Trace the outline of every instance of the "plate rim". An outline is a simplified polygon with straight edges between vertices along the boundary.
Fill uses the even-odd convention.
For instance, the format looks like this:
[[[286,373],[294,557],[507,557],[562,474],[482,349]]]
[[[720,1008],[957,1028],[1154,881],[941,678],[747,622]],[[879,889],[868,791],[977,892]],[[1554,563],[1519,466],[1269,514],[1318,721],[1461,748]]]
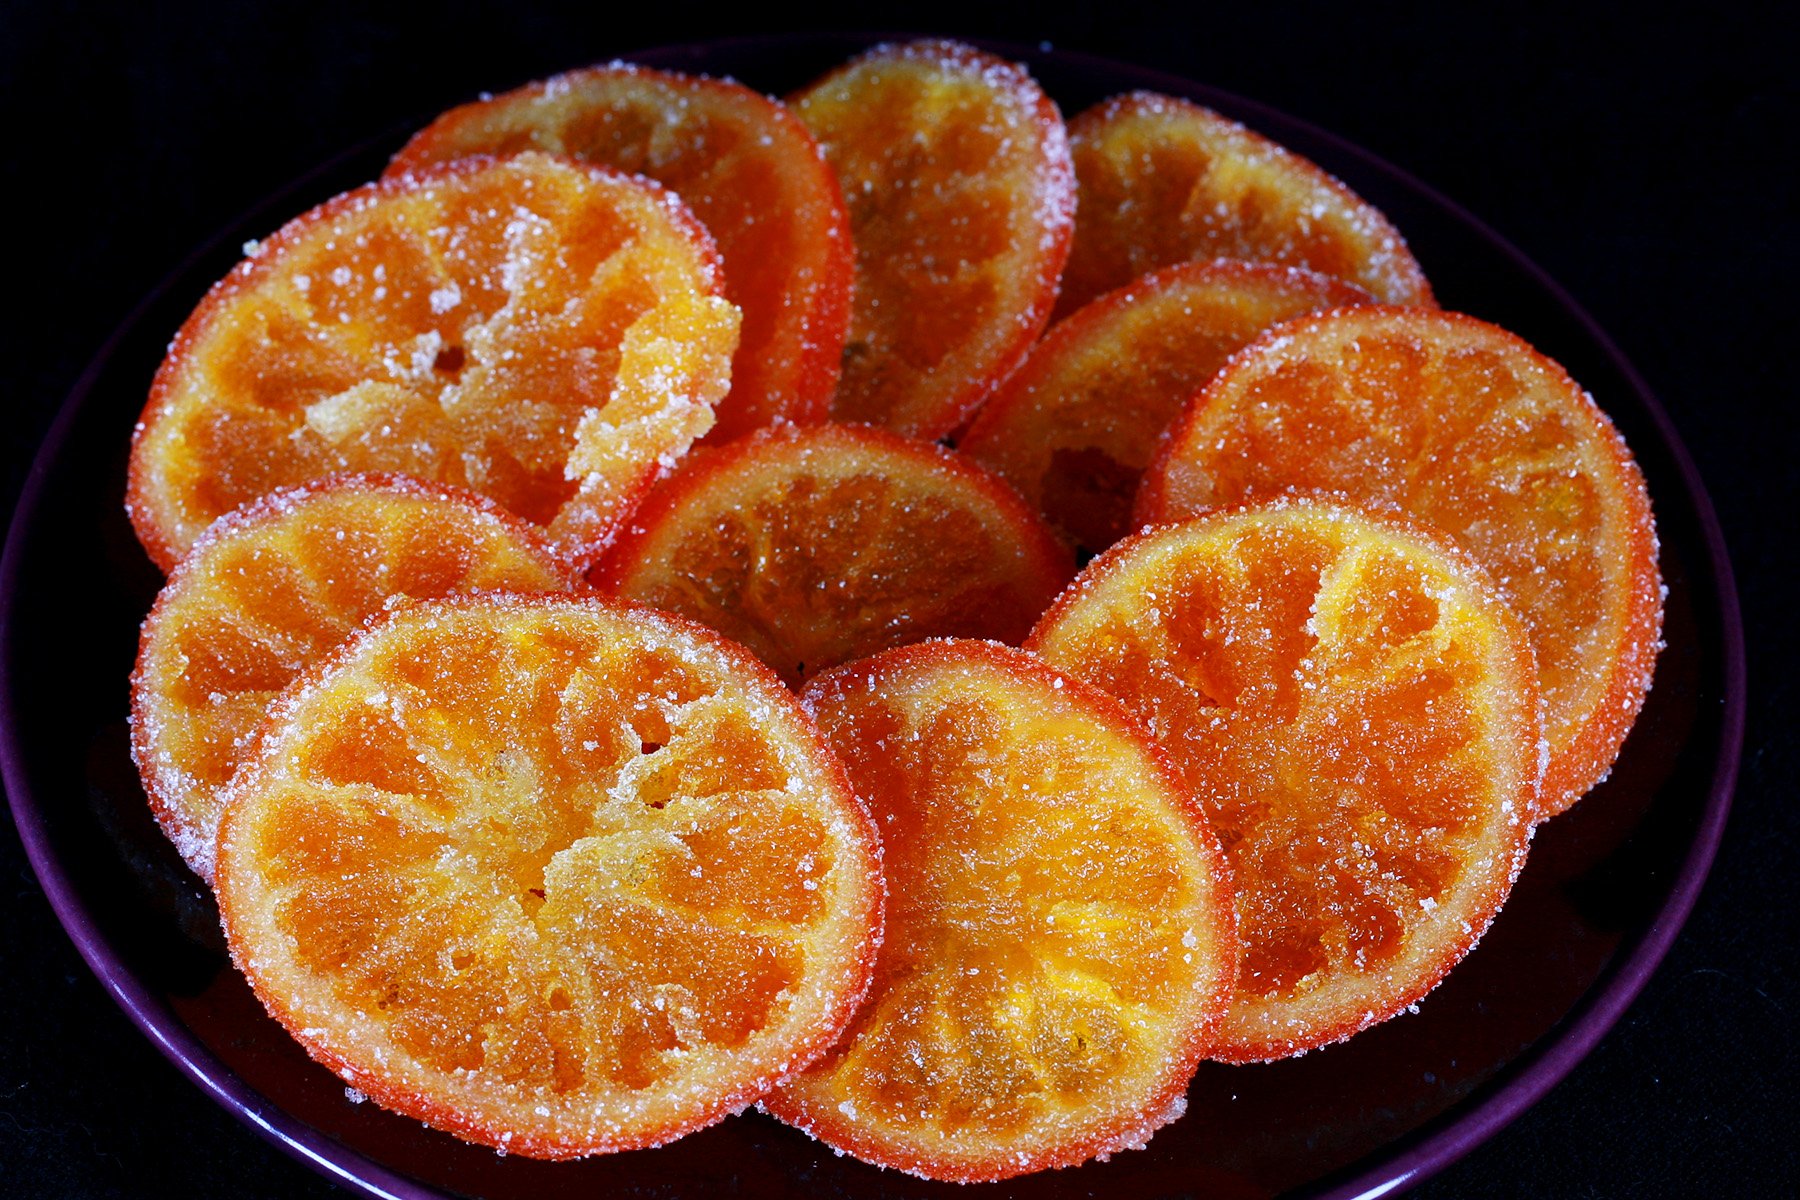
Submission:
[[[1664,900],[1642,930],[1624,941],[1576,1004],[1552,1028],[1473,1093],[1368,1158],[1298,1191],[1319,1200],[1369,1200],[1423,1183],[1492,1138],[1570,1074],[1629,1009],[1664,958],[1695,907],[1723,838],[1740,768],[1747,711],[1747,687],[1741,610],[1727,543],[1709,493],[1682,437],[1647,381],[1602,326],[1568,290],[1519,247],[1467,207],[1415,175],[1341,135],[1256,100],[1163,71],[1075,51],[1061,51],[1059,56],[1156,80],[1159,88],[1181,94],[1227,95],[1235,108],[1295,127],[1443,209],[1499,251],[1546,292],[1620,374],[1649,417],[1691,500],[1702,536],[1720,624],[1723,692],[1718,754],[1700,820]]]
[[[974,37],[955,38],[1017,62],[1048,58],[1084,70],[1133,78],[1134,85],[1202,100],[1223,99],[1230,110],[1296,129],[1448,214],[1494,248],[1552,298],[1628,385],[1654,428],[1694,511],[1719,624],[1722,684],[1718,744],[1704,806],[1668,891],[1645,925],[1623,941],[1574,1006],[1540,1038],[1475,1091],[1423,1125],[1334,1174],[1296,1189],[1319,1200],[1368,1200],[1422,1183],[1497,1134],[1569,1074],[1633,1004],[1692,913],[1721,843],[1741,763],[1747,704],[1743,622],[1728,547],[1709,493],[1687,447],[1654,392],[1611,337],[1556,279],[1479,216],[1441,191],[1355,142],[1260,101],[1155,68],[1076,50]],[[293,1116],[251,1087],[199,1041],[170,1006],[144,986],[108,943],[50,847],[50,835],[27,783],[13,715],[14,671],[11,631],[25,531],[33,527],[48,476],[102,372],[148,311],[236,234],[355,160],[416,130],[421,122],[409,121],[368,136],[303,172],[233,218],[187,253],[113,328],[63,399],[31,462],[11,515],[0,566],[0,777],[25,854],[53,913],[107,994],[167,1060],[242,1123],[275,1147],[333,1181],[378,1200],[443,1200],[452,1194],[398,1173]],[[659,60],[669,70],[682,55],[881,43],[953,35],[836,32],[747,35],[659,45],[630,51],[617,61]]]

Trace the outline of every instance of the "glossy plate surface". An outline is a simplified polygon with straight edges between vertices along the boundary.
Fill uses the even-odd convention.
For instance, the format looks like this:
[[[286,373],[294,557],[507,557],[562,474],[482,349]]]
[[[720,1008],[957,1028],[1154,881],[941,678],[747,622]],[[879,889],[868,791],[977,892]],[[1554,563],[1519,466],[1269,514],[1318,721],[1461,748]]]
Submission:
[[[1157,1134],[1147,1151],[982,1188],[984,1194],[1030,1196],[1196,1193],[1217,1197],[1384,1195],[1443,1166],[1500,1128],[1568,1072],[1636,996],[1690,910],[1719,841],[1737,771],[1744,710],[1742,632],[1724,544],[1696,473],[1662,411],[1628,362],[1565,292],[1481,222],[1423,185],[1333,136],[1240,98],[1154,72],[1066,52],[988,47],[1026,64],[1068,117],[1116,92],[1142,87],[1186,96],[1233,116],[1322,164],[1387,213],[1408,239],[1444,304],[1511,328],[1565,365],[1616,421],[1644,469],[1657,515],[1668,598],[1664,651],[1650,698],[1611,778],[1571,812],[1541,828],[1513,897],[1481,945],[1414,1014],[1304,1058],[1261,1067],[1203,1065],[1189,1092],[1189,1115]],[[237,261],[241,245],[332,194],[375,176],[411,130],[393,130],[318,168],[194,253],[103,347],[63,407],[26,484],[0,567],[0,765],[22,840],[51,904],[89,965],[135,1023],[199,1085],[280,1147],[362,1194],[381,1196],[563,1197],[739,1194],[920,1195],[950,1190],[846,1160],[759,1114],[745,1114],[664,1148],[556,1165],[503,1157],[346,1098],[343,1088],[270,1021],[226,959],[211,898],[157,831],[129,759],[125,713],[138,627],[160,582],[124,519],[123,494],[129,435],[166,342],[209,285]],[[780,96],[867,46],[869,38],[820,35],[723,41],[632,56],[654,66],[729,75]]]

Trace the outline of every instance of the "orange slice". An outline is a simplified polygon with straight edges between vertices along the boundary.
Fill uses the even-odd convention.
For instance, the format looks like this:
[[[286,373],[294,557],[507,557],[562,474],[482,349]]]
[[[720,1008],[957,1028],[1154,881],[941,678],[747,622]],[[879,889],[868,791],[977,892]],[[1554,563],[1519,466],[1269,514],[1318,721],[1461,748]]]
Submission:
[[[363,621],[400,599],[428,599],[484,590],[526,592],[569,591],[577,586],[569,569],[554,558],[539,532],[472,494],[402,476],[336,476],[270,495],[215,522],[173,573],[144,624],[132,687],[133,756],[160,825],[195,872],[210,881],[225,786],[238,766],[254,754],[253,736],[276,695],[290,680],[342,643]]]
[[[235,779],[220,839],[218,893],[233,957],[271,1013],[318,1060],[378,1103],[470,1140],[532,1157],[559,1158],[659,1144],[739,1109],[830,1046],[868,985],[881,924],[882,887],[876,834],[838,762],[790,692],[740,648],[682,618],[595,599],[465,598],[399,609],[297,681],[275,708],[259,760]]]
[[[965,636],[1019,642],[1074,571],[1073,560],[1046,525],[1002,481],[941,447],[862,426],[769,429],[719,451],[693,458],[652,492],[593,575],[595,583],[616,593],[699,620],[744,643],[793,685],[810,674],[877,651],[934,636]]]
[[[1005,1178],[1142,1145],[1184,1109],[1184,1091],[1228,999],[1238,963],[1228,870],[1214,838],[1167,760],[1112,700],[1021,653],[985,642],[932,642],[882,654],[815,680],[803,694],[881,825],[892,901],[873,991],[844,1038],[826,1057],[764,1098],[765,1108],[843,1152],[929,1178],[967,1182]]]
[[[1131,502],[1163,431],[1198,387],[1208,381],[1232,354],[1270,325],[1314,310],[1371,302],[1367,292],[1338,279],[1297,268],[1223,260],[1167,267],[1093,302],[1058,323],[979,411],[957,449],[1006,478],[1083,552],[1096,554],[1130,531]]]
[[[1331,490],[1353,498],[1393,504],[1454,537],[1496,578],[1531,630],[1538,660],[1551,756],[1541,817],[1561,812],[1607,774],[1649,690],[1659,647],[1662,601],[1656,533],[1644,481],[1623,441],[1593,401],[1562,368],[1510,333],[1463,315],[1371,308],[1308,318],[1286,325],[1246,350],[1199,396],[1173,428],[1139,495],[1138,519],[1160,522],[1290,489]]]
[[[1302,266],[1353,282],[1388,304],[1430,305],[1431,290],[1400,234],[1379,211],[1307,159],[1206,108],[1178,98],[1144,91],[1116,97],[1077,116],[1068,127],[1080,195],[1074,243],[1063,278],[1058,315],[1071,311],[1153,269],[1177,262],[1221,257]]]
[[[133,445],[127,508],[148,554],[167,571],[217,516],[278,488],[346,470],[398,471],[471,488],[549,530],[558,547],[573,557],[592,556],[659,471],[710,426],[712,406],[727,387],[738,313],[721,295],[715,253],[705,232],[671,193],[601,168],[529,153],[506,161],[468,160],[353,190],[290,222],[213,288],[178,333],[152,387]]]
[[[1419,525],[1316,503],[1287,503],[1227,512],[1130,537],[1093,562],[1035,630],[1027,646],[1053,665],[1107,689],[1138,716],[1188,775],[1232,861],[1245,959],[1213,1057],[1238,1062],[1282,1058],[1347,1037],[1417,1002],[1469,951],[1499,909],[1524,861],[1543,760],[1532,650],[1521,622],[1464,554]]]
[[[645,175],[675,190],[712,232],[723,262],[726,294],[743,312],[741,336],[732,364],[731,389],[719,404],[709,441],[725,441],[775,421],[814,422],[825,419],[835,386],[849,319],[853,258],[847,217],[837,182],[804,125],[781,105],[733,82],[615,64],[566,73],[444,114],[406,144],[389,169],[390,176],[470,154],[544,150]]]
[[[958,428],[990,390],[1017,365],[1048,319],[1072,231],[1074,188],[1065,130],[1056,107],[1023,69],[954,42],[927,41],[877,47],[810,86],[791,101],[837,172],[848,205],[856,257],[853,311],[833,418],[876,424],[930,440]]]

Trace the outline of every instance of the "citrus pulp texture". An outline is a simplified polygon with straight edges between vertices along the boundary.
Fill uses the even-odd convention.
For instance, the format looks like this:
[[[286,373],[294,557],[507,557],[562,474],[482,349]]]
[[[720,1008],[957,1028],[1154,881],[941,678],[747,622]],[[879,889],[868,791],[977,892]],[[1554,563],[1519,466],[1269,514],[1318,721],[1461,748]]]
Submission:
[[[1227,1001],[1238,961],[1228,872],[1213,835],[1169,763],[1115,702],[1018,651],[979,641],[934,641],[883,653],[814,680],[804,696],[874,812],[882,834],[892,902],[873,991],[844,1038],[825,1058],[766,1097],[763,1106],[837,1148],[871,1162],[942,1180],[998,1180],[1143,1145],[1156,1129],[1182,1114],[1185,1089]]]
[[[1096,300],[1057,323],[978,412],[957,448],[1002,476],[1047,517],[1080,552],[1095,554],[1131,531],[1131,508],[1142,474],[1153,460],[1161,435],[1198,388],[1210,380],[1229,356],[1269,326],[1313,310],[1369,303],[1368,293],[1344,281],[1299,268],[1218,260],[1166,267]]]
[[[1430,305],[1433,299],[1423,273],[1401,236],[1382,213],[1307,159],[1215,112],[1186,100],[1148,92],[1135,92],[1113,98],[1076,116],[1068,128],[1080,195],[1073,243],[1057,309],[1063,315],[1151,270],[1177,262],[1228,258],[1302,266],[1355,283],[1388,304]]]
[[[235,511],[213,525],[172,573],[143,626],[132,686],[133,755],[157,819],[190,867],[210,882],[225,787],[235,770],[254,754],[255,735],[274,699],[287,683],[338,646],[369,617],[396,603],[480,591],[544,592],[576,589],[572,570],[554,557],[540,532],[474,494],[401,476],[345,475],[282,490]]]
[[[716,252],[704,230],[670,192],[604,169],[538,154],[502,160],[470,159],[355,189],[293,220],[214,286],[175,338],[155,380],[133,442],[127,506],[141,543],[166,571],[217,516],[278,488],[346,470],[396,471],[467,487],[548,530],[562,553],[591,558],[652,480],[712,424],[712,407],[727,387],[738,312],[721,294]]]
[[[1433,311],[1368,308],[1301,319],[1270,333],[1235,359],[1175,422],[1138,496],[1137,519],[1155,523],[1290,490],[1329,491],[1360,501],[1392,505],[1449,534],[1494,576],[1530,629],[1536,650],[1551,758],[1540,816],[1562,812],[1606,776],[1649,690],[1660,643],[1662,601],[1656,532],[1644,479],[1610,421],[1562,368],[1511,333],[1466,316]]]
[[[782,105],[734,82],[617,64],[570,72],[443,113],[396,155],[388,174],[403,174],[436,162],[478,154],[507,154],[529,149],[553,152],[647,176],[676,191],[715,238],[723,264],[726,296],[743,311],[741,337],[732,361],[730,390],[718,405],[709,442],[730,440],[773,421],[813,422],[825,419],[836,384],[849,320],[853,259],[847,214],[835,177],[805,126]]]
[[[766,430],[721,450],[694,457],[653,491],[593,575],[606,590],[702,621],[747,645],[792,685],[817,672],[877,651],[934,636],[985,637],[1017,644],[1073,573],[1073,560],[1046,525],[1004,482],[944,448],[868,427],[826,425]]]
[[[833,419],[875,424],[927,439],[941,437],[960,426],[991,389],[1017,365],[1048,319],[1071,235],[1075,193],[1065,128],[1056,107],[1023,69],[956,42],[927,41],[876,47],[807,88],[790,103],[818,139],[844,190],[856,255],[853,309]]]
[[[1213,1056],[1233,1062],[1281,1058],[1345,1038],[1418,1002],[1470,949],[1498,911],[1524,862],[1544,759],[1534,662],[1524,626],[1472,561],[1434,533],[1400,518],[1308,501],[1224,512],[1131,536],[1091,563],[1034,631],[1027,648],[1122,700],[1185,772],[1231,859],[1245,959]]]
[[[218,893],[233,957],[273,1016],[318,1060],[375,1101],[472,1141],[535,1157],[559,1158],[660,1144],[745,1106],[835,1040],[867,986],[881,927],[882,887],[877,836],[837,760],[790,693],[742,649],[681,618],[601,599],[477,597],[398,609],[292,685],[277,705],[257,762],[234,780],[219,844]]]

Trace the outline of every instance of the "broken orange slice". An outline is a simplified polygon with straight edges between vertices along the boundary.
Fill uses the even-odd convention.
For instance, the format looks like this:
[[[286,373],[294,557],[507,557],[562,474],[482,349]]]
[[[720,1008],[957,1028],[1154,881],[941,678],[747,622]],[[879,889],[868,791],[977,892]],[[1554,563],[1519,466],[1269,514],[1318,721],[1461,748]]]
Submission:
[[[275,707],[259,759],[234,780],[220,840],[217,889],[233,957],[273,1016],[317,1059],[376,1102],[472,1141],[536,1158],[562,1158],[664,1143],[745,1105],[830,1046],[868,985],[881,925],[882,888],[877,838],[839,763],[791,693],[741,648],[682,618],[599,599],[475,597],[398,609],[294,683]]]
[[[1370,303],[1368,293],[1339,279],[1298,268],[1220,260],[1166,267],[1089,304],[1054,326],[1021,366],[980,409],[957,449],[1003,476],[1085,554],[1098,553],[1130,531],[1131,506],[1143,471],[1150,465],[1162,433],[1195,391],[1215,374],[1229,356],[1269,326],[1313,310]]]
[[[254,735],[274,698],[289,681],[340,644],[368,617],[397,602],[479,591],[545,592],[577,588],[571,569],[554,558],[539,531],[473,494],[400,476],[337,476],[273,494],[215,522],[173,573],[144,624],[132,687],[133,755],[157,819],[191,868],[210,882],[225,786],[238,766],[254,755]]]
[[[461,156],[538,149],[649,176],[676,191],[712,233],[723,261],[726,296],[743,310],[740,342],[732,361],[731,389],[719,403],[709,441],[722,442],[778,420],[806,423],[824,420],[836,385],[849,317],[853,258],[847,218],[836,180],[804,125],[780,104],[734,82],[614,64],[567,73],[447,112],[407,143],[388,170],[392,176]]]
[[[1184,1092],[1229,995],[1238,964],[1228,871],[1216,842],[1167,759],[1113,700],[1022,653],[989,643],[940,640],[887,652],[816,679],[802,697],[842,757],[882,830],[892,907],[870,997],[833,1051],[763,1099],[765,1108],[844,1153],[930,1178],[968,1182],[1006,1178],[1138,1146],[1184,1110]]]
[[[592,576],[606,590],[698,619],[747,645],[793,686],[809,675],[876,651],[934,636],[968,636],[1018,643],[1073,573],[1073,560],[1046,525],[1004,482],[942,447],[863,426],[775,428],[690,460],[652,492]]]
[[[1272,332],[1233,361],[1176,422],[1139,495],[1137,516],[1147,522],[1175,520],[1206,509],[1296,489],[1333,491],[1355,499],[1393,504],[1452,536],[1494,575],[1531,630],[1537,656],[1551,758],[1543,793],[1543,817],[1563,811],[1607,774],[1649,690],[1660,645],[1662,602],[1655,529],[1644,480],[1612,424],[1563,369],[1513,334],[1466,316],[1429,311],[1369,308],[1304,318]]]
[[[1129,537],[1089,565],[1034,632],[1027,645],[1053,665],[1118,696],[1184,770],[1231,859],[1244,961],[1213,1057],[1236,1062],[1276,1059],[1341,1040],[1418,1002],[1469,951],[1498,911],[1525,859],[1543,761],[1536,673],[1525,627],[1470,559],[1439,536],[1406,520],[1312,502],[1287,502],[1217,514]]]
[[[154,383],[133,443],[127,509],[149,555],[167,571],[216,517],[277,488],[348,470],[397,471],[468,487],[549,530],[561,552],[591,558],[661,469],[710,427],[712,406],[727,387],[738,313],[721,295],[715,251],[704,230],[670,192],[604,169],[535,153],[502,160],[471,159],[353,190],[290,222],[215,286],[178,333]]]
[[[1055,106],[1023,69],[953,41],[876,46],[790,100],[836,170],[848,206],[856,259],[851,325],[833,418],[875,424],[931,440],[958,428],[991,389],[1017,365],[1048,319],[1072,230],[1074,188],[1065,129]]]
[[[1120,95],[1077,116],[1068,127],[1080,194],[1074,243],[1063,278],[1057,314],[1065,314],[1155,268],[1183,261],[1228,258],[1301,266],[1353,282],[1388,304],[1430,305],[1431,292],[1420,267],[1385,216],[1315,164],[1215,112],[1183,99],[1147,92]]]

